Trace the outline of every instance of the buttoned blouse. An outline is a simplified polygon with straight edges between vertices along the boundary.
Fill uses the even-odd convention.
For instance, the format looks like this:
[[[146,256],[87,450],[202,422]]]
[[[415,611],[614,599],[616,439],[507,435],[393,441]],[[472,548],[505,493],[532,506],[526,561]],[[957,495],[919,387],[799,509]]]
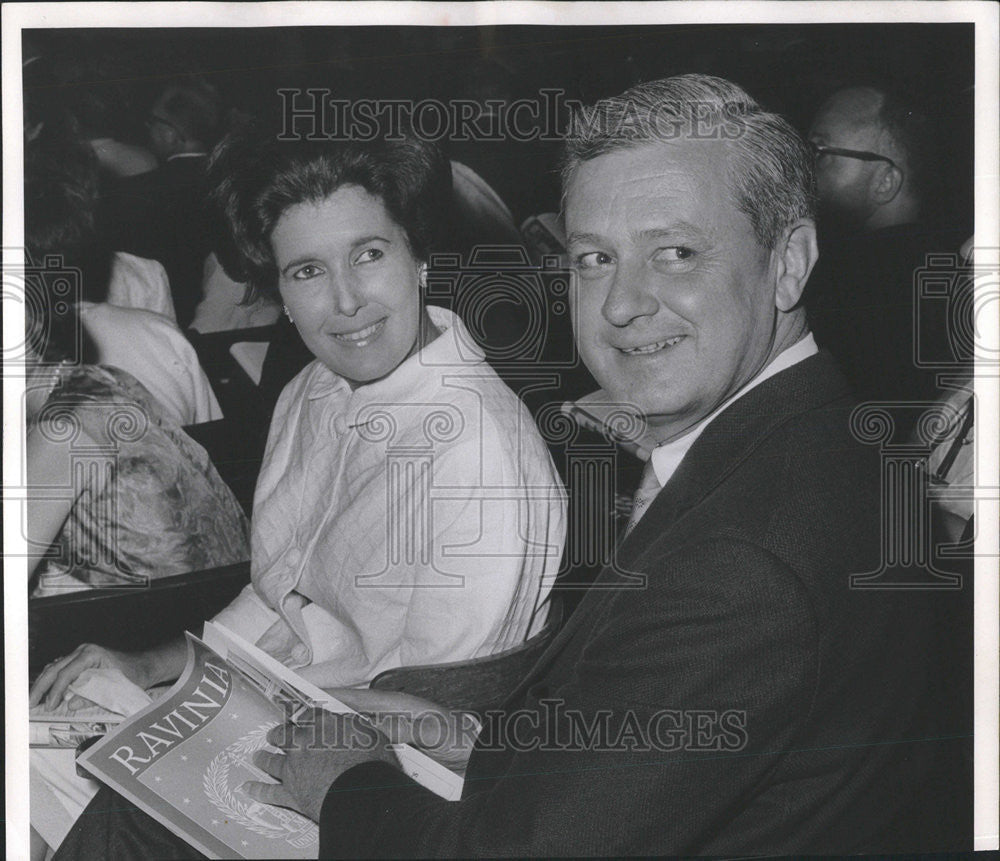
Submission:
[[[459,318],[444,309],[429,306],[428,313],[441,334],[384,379],[351,390],[346,381],[315,360],[287,385],[277,403],[255,496],[252,530],[252,583],[215,619],[313,680],[329,686],[364,684],[383,670],[399,666],[468,659],[492,654],[517,645],[545,624],[543,604],[559,566],[566,528],[565,493],[547,450],[526,408],[488,365]]]

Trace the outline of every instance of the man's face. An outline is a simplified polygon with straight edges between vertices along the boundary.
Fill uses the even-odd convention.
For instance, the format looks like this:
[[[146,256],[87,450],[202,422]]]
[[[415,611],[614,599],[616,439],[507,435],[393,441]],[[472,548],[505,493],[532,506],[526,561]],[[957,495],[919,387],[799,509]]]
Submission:
[[[570,258],[578,277],[574,291],[576,335],[581,355],[594,376],[613,400],[637,405],[664,441],[686,430],[715,409],[767,364],[774,340],[776,275],[771,253],[757,243],[749,218],[737,209],[729,188],[726,142],[683,139],[648,144],[603,155],[579,165],[567,186],[566,219]]]
[[[166,111],[164,100],[160,98],[152,107],[147,115],[145,120],[150,148],[161,161],[165,160],[179,150],[178,143],[180,136],[180,131],[170,119]]]
[[[879,153],[884,150],[886,142],[877,119],[882,97],[873,90],[865,88],[853,88],[840,91],[832,96],[823,106],[813,121],[808,137],[814,143],[833,147]],[[821,204],[826,214],[853,224],[863,224],[874,211],[875,205],[870,196],[872,176],[882,165],[878,162],[866,161],[839,155],[822,154],[817,158],[816,169],[817,188]]]

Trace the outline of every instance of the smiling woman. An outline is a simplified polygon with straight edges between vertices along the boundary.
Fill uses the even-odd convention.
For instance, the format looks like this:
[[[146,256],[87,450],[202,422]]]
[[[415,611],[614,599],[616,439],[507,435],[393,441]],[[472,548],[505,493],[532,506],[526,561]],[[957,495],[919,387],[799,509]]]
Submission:
[[[384,377],[438,334],[421,304],[421,284],[427,267],[413,256],[404,230],[392,220],[381,201],[360,186],[347,184],[321,202],[296,204],[283,213],[270,237],[279,276],[279,288],[286,311],[296,324],[307,348],[330,370],[341,375],[353,387]]]
[[[246,129],[224,141],[211,162],[212,201],[227,227],[218,254],[232,277],[280,298],[315,360],[287,385],[277,403],[255,495],[251,543],[252,584],[214,619],[324,688],[364,685],[385,669],[479,658],[515,647],[545,626],[547,597],[559,566],[565,534],[565,492],[527,409],[490,368],[460,319],[445,309],[424,307],[421,292],[435,226],[450,201],[448,160],[431,144],[415,142],[283,142]],[[32,690],[30,702],[56,706],[78,675],[90,667],[115,667],[144,688],[177,677],[184,668],[185,644],[181,638],[144,653],[120,653],[87,644],[44,670]],[[66,806],[64,822],[71,823],[83,808],[75,803]]]

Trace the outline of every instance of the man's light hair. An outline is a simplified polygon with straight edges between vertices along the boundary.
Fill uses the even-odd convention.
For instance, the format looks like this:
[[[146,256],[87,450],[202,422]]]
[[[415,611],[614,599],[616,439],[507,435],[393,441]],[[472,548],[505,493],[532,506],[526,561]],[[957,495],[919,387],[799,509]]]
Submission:
[[[562,173],[564,193],[578,165],[605,154],[655,141],[687,139],[730,140],[730,185],[736,205],[751,221],[758,243],[772,249],[786,228],[799,218],[813,217],[815,209],[815,183],[812,154],[796,130],[782,116],[766,111],[740,87],[725,79],[699,74],[687,74],[637,85],[617,97],[604,99],[575,113],[566,139]]]

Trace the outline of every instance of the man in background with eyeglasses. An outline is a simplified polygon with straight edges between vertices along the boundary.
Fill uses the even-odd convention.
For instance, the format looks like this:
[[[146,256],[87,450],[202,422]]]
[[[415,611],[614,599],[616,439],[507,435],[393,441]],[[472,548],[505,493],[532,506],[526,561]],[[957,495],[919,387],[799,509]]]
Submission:
[[[803,298],[818,345],[832,351],[861,400],[891,402],[897,441],[911,437],[924,404],[939,396],[935,368],[921,367],[930,359],[950,368],[957,361],[949,337],[947,314],[928,315],[929,306],[918,308],[918,280],[930,254],[956,253],[972,224],[945,214],[944,166],[938,152],[936,127],[915,94],[884,81],[838,89],[822,104],[807,134],[814,156],[819,203],[818,236],[820,259]]]
[[[820,109],[809,132],[809,140],[816,157],[817,188],[821,205],[827,216],[838,216],[854,226],[868,231],[917,222],[921,207],[920,181],[927,146],[922,139],[928,133],[926,117],[904,106],[880,89],[865,86],[841,89],[833,94]]]

